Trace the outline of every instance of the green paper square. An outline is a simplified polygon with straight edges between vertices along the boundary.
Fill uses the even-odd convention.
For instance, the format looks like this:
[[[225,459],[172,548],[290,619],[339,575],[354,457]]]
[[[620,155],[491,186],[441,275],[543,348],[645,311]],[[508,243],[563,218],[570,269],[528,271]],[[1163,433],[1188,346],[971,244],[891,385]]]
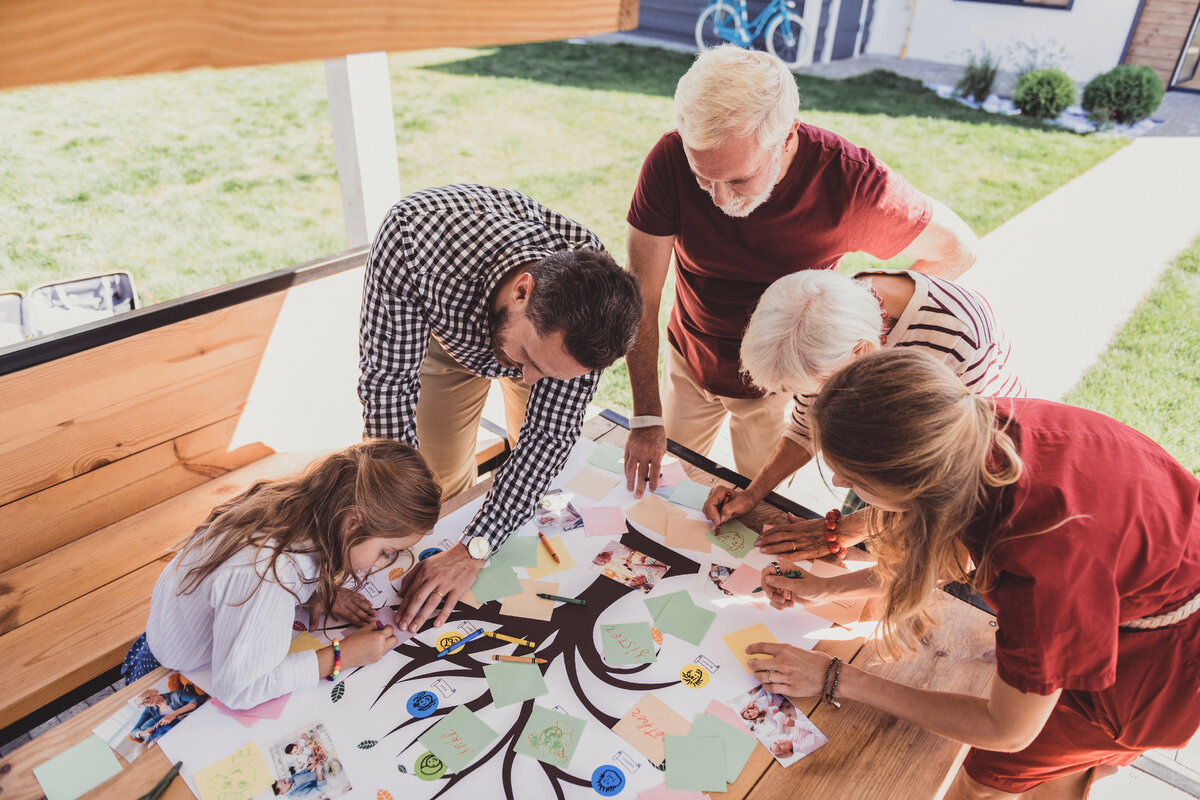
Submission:
[[[620,475],[624,475],[624,450],[609,443],[600,443],[589,457],[587,463],[592,466]]]
[[[479,573],[471,588],[478,602],[483,603],[521,593],[523,589],[512,567],[503,563],[496,566],[484,567]]]
[[[757,745],[757,740],[746,731],[735,727],[710,712],[697,716],[689,732],[689,736],[716,737],[722,739],[725,757],[726,777],[727,784],[735,782]]]
[[[694,645],[699,646],[707,633],[716,616],[715,612],[696,606],[686,590],[668,595],[669,601],[654,618],[654,625],[661,633],[669,633]]]
[[[649,623],[639,622],[638,623],[608,624],[599,626],[600,634],[605,662],[611,666],[617,666],[650,663],[657,661],[655,646]]]
[[[721,738],[705,736],[681,736],[665,735],[664,740],[666,759],[666,785],[668,789],[686,791],[715,791],[724,792],[727,788],[724,746]]]
[[[499,735],[465,706],[457,706],[439,722],[419,737],[418,741],[427,748],[445,764],[449,772],[457,773],[467,766],[485,750]]]
[[[674,488],[669,497],[670,502],[697,510],[701,510],[710,493],[710,487],[684,479],[683,478]]]
[[[34,768],[33,772],[49,800],[73,800],[120,772],[122,768],[113,752],[103,740],[93,735]]]
[[[523,536],[513,533],[505,542],[492,556],[490,566],[529,567],[538,565],[538,540],[536,536]]]
[[[586,724],[585,720],[573,717],[564,713],[542,707],[535,704],[529,719],[514,747],[515,752],[564,769],[568,768]]]
[[[706,532],[706,538],[737,558],[744,558],[754,547],[758,534],[741,523],[735,520],[722,523],[720,535],[713,531]]]
[[[485,666],[483,670],[491,692],[495,706],[502,707],[542,696],[549,692],[538,664],[532,664],[505,662],[497,662]]]
[[[652,621],[656,624],[658,616],[669,602],[679,594],[686,593],[686,589],[672,593],[658,596],[645,598],[644,602],[650,612]]]

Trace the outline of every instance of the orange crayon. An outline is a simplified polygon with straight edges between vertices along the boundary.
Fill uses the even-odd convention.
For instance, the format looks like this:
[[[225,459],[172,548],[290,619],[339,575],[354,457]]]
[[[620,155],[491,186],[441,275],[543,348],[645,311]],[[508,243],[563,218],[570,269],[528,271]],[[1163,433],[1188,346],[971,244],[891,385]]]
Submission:
[[[545,547],[553,559],[555,563],[562,563],[559,557],[555,552],[543,532],[539,531],[538,536]]]

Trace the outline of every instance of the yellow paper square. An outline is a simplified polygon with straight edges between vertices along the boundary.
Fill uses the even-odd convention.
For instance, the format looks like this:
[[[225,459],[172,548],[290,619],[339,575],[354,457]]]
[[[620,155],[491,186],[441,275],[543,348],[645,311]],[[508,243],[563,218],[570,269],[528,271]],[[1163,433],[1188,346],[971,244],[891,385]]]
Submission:
[[[193,778],[200,800],[248,800],[271,786],[274,779],[257,745],[253,741],[226,757],[196,772]]]
[[[292,639],[288,654],[321,649],[324,645],[318,640],[307,632],[303,632]]]
[[[545,582],[528,579],[520,579],[523,590],[520,594],[510,596],[503,599],[500,611],[501,615],[514,616],[545,621],[549,621],[556,606],[556,602],[537,597],[537,593],[557,594],[559,590],[559,584],[552,582]]]
[[[711,543],[706,535],[712,528],[712,523],[705,520],[695,520],[682,516],[672,516],[667,518],[665,531],[665,542],[667,546],[676,549],[685,549],[697,552],[707,553],[711,552]]]
[[[625,513],[628,520],[662,536],[666,535],[667,519],[671,517],[686,517],[686,512],[682,510],[653,494],[647,494],[638,502],[626,509]]]
[[[595,501],[599,502],[620,482],[622,478],[589,466],[584,466],[576,475],[564,484],[565,489],[585,496]]]
[[[574,568],[578,565],[573,559],[562,537],[546,537],[548,541],[562,563],[556,563],[543,543],[538,542],[538,562],[536,566],[527,568],[530,579],[537,580],[561,571]]]
[[[687,735],[690,729],[691,723],[652,694],[646,694],[638,700],[637,704],[614,725],[612,730],[647,758],[654,765],[660,765],[665,758],[664,735]]]
[[[763,622],[723,636],[723,640],[748,673],[753,673],[748,664],[749,658],[772,658],[766,654],[751,655],[746,653],[745,649],[748,645],[759,642],[778,642]]]

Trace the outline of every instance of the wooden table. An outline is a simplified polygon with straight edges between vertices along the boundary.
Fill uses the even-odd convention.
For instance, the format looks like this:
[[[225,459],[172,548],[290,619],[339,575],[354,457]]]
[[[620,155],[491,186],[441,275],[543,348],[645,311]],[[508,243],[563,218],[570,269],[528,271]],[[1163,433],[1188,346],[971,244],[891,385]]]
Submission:
[[[762,746],[757,748],[735,784],[725,793],[713,793],[713,797],[734,800],[786,800],[790,798],[832,797],[913,800],[941,798],[967,748],[862,705],[850,703],[837,710],[810,697],[794,699],[828,737],[830,743],[786,769],[779,766]],[[816,648],[862,668],[913,686],[983,696],[994,671],[994,622],[988,614],[943,593],[940,606],[944,622],[927,635],[918,654],[898,662],[882,663],[872,644],[860,639],[821,642]],[[82,712],[0,760],[0,800],[44,797],[32,769],[90,735],[93,728],[118,710],[121,705],[168,674],[168,670],[160,669]],[[160,748],[152,748],[124,768],[121,773],[85,795],[85,799],[134,798],[150,789],[171,766]],[[599,416],[585,423],[584,436],[623,447],[627,430]],[[784,521],[784,512],[763,503],[743,519],[754,527]],[[449,514],[488,491],[488,481],[446,503],[442,514]],[[691,480],[712,485],[726,482],[695,466],[684,463]],[[193,796],[182,780],[175,780],[165,796],[169,800],[187,800]]]

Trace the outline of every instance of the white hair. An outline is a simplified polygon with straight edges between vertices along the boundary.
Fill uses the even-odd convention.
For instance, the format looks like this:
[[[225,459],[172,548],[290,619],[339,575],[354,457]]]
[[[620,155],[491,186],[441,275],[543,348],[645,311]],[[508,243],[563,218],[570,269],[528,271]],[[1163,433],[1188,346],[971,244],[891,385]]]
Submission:
[[[720,145],[727,135],[744,136],[755,133],[759,146],[765,150],[780,146],[798,115],[799,95],[794,76],[781,60],[765,52],[747,50],[737,46],[726,44],[701,53],[692,66],[678,82],[674,98],[675,115],[678,129],[685,145],[696,150],[710,150]]]
[[[883,324],[879,302],[866,284],[832,270],[805,270],[779,278],[764,292],[746,328],[740,353],[743,368],[753,382],[767,391],[794,394],[813,393],[828,377],[853,359],[855,347],[866,341],[873,349],[878,346]]]

